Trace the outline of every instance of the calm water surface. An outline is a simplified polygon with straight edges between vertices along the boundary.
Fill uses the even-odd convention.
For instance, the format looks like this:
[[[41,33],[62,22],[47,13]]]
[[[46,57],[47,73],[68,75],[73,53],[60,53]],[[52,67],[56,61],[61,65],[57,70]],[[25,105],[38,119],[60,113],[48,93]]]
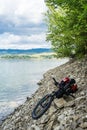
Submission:
[[[27,96],[31,96],[38,88],[37,83],[42,77],[45,72],[50,69],[60,65],[69,60],[65,59],[60,59],[58,60],[54,59],[50,59],[34,60],[35,59],[29,60],[10,60],[4,60],[0,59],[0,119],[2,119],[3,118],[14,110],[14,108],[21,104],[25,101]]]

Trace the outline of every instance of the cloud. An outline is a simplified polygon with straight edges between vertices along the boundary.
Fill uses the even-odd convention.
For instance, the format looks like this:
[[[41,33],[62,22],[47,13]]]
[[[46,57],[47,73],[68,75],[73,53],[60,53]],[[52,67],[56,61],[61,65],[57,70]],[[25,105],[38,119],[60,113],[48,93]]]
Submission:
[[[50,46],[50,44],[47,44],[45,41],[45,34],[44,33],[38,34],[33,35],[35,34],[33,34],[28,36],[24,35],[16,35],[8,33],[3,33],[5,34],[0,35],[0,48],[3,49],[10,49],[8,48],[17,49],[24,49],[39,48],[49,48]]]
[[[4,48],[5,49],[13,48],[14,49],[22,49],[39,48],[49,48],[50,46],[50,44],[46,43],[45,38],[46,40],[46,38],[45,34],[47,29],[46,28],[45,22],[43,20],[44,15],[43,14],[47,9],[45,5],[44,0],[9,0],[0,0],[0,49]]]
[[[12,34],[21,35],[29,35],[30,34],[31,36],[32,32],[34,34],[43,33],[41,32],[46,32],[47,28],[46,30],[46,25],[44,24],[40,24],[36,25],[32,24],[26,24],[24,27],[24,25],[20,27],[21,26],[16,27],[15,28],[12,24],[8,25],[10,23],[3,24],[5,23],[0,23],[0,34],[1,34],[5,32],[14,33]]]
[[[44,1],[45,0],[31,0],[33,1],[25,0],[0,0],[0,16],[2,19],[2,16],[5,21],[6,22],[10,22],[14,24],[16,26],[18,26],[29,23],[39,24],[39,23],[43,22],[43,15],[42,13],[46,11],[46,7]]]

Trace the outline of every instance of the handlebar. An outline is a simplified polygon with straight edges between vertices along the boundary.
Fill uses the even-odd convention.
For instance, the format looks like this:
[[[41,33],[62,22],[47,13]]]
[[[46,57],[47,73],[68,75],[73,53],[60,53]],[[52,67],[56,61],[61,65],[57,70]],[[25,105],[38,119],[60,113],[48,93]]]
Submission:
[[[59,86],[59,82],[56,81],[56,79],[52,76],[52,79],[53,79],[54,83],[56,86]],[[70,93],[68,95],[72,97],[75,98],[75,96],[73,94]],[[67,85],[65,87],[67,87]],[[66,95],[67,95],[67,92]],[[64,91],[64,89],[63,90]],[[69,85],[69,84],[68,84]],[[62,89],[62,88],[61,89]]]
[[[54,80],[54,83],[56,86],[59,85],[59,81],[58,83],[54,77],[51,78]]]

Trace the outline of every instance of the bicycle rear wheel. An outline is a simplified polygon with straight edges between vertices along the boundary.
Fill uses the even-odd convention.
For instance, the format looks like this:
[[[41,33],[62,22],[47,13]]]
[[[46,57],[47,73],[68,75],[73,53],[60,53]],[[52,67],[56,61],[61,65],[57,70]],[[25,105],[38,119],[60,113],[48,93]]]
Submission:
[[[48,94],[42,98],[37,104],[33,110],[32,115],[33,120],[34,119],[38,119],[39,118],[47,111],[50,106],[52,101],[53,101],[53,96],[50,94]]]

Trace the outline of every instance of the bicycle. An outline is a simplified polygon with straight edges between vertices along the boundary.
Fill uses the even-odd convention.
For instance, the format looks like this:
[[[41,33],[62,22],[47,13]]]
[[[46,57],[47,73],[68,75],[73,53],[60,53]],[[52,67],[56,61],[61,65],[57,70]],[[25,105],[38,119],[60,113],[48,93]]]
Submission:
[[[32,117],[33,119],[37,119],[41,117],[48,109],[51,105],[52,102],[56,97],[57,94],[57,97],[58,98],[64,97],[62,96],[65,94],[67,95],[67,93],[65,93],[66,92],[65,91],[60,88],[59,90],[56,91],[54,91],[50,94],[45,95],[36,105],[32,112]],[[52,79],[54,80],[54,84],[57,86],[60,85],[53,76]],[[60,89],[60,92],[62,90],[62,95],[58,94],[58,96],[57,93],[59,92]],[[68,95],[69,95],[73,97],[74,98],[76,98],[72,95],[74,94],[69,93]],[[74,83],[75,83],[75,82],[74,81]]]

